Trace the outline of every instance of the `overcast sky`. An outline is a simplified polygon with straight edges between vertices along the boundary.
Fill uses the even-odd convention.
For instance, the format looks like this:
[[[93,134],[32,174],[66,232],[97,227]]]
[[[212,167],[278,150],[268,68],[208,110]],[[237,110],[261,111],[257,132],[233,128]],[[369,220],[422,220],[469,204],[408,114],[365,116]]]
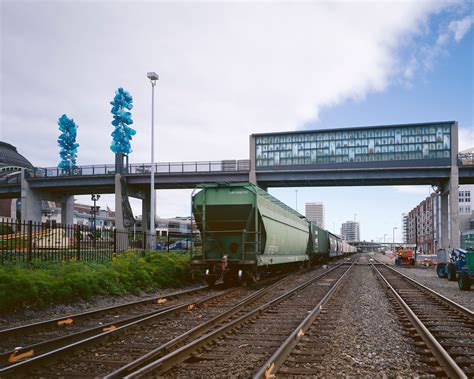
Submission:
[[[58,165],[57,120],[64,112],[78,123],[79,164],[113,163],[114,157],[109,148],[112,131],[110,105],[116,87],[123,86],[134,98],[133,120],[137,133],[132,142],[131,163],[150,161],[150,85],[146,77],[146,71],[156,71],[160,75],[156,99],[156,161],[176,161],[248,159],[248,140],[251,133],[455,119],[460,123],[462,148],[474,146],[472,28],[474,20],[472,2],[318,2],[308,3],[198,2],[26,1],[1,1],[1,80],[0,139],[13,144],[36,166],[54,166]],[[343,188],[332,198],[326,189],[300,189],[299,211],[304,201],[326,200],[327,225],[338,230],[341,222],[357,213],[362,221],[363,238],[376,239],[400,223],[400,215],[428,195],[429,188],[407,188],[370,189],[395,205],[389,213],[370,208],[371,195],[368,189]],[[158,215],[167,217],[189,214],[189,191],[158,191]],[[296,206],[294,189],[270,191],[292,206]],[[114,206],[109,195],[100,204]],[[451,88],[463,74],[462,81],[455,89]],[[132,205],[139,214],[138,201]],[[381,216],[387,225],[381,228]],[[433,94],[435,85],[442,89]]]

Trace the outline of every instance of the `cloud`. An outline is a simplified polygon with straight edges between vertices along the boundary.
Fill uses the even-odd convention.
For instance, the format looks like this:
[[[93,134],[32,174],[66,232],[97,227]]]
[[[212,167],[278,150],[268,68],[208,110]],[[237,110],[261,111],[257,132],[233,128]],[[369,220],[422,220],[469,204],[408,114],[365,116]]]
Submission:
[[[419,186],[408,185],[404,186],[391,186],[399,192],[405,194],[413,194],[418,195],[429,196],[431,189],[429,186]]]
[[[448,28],[449,30],[453,35],[453,37],[456,42],[460,42],[464,36],[468,31],[470,28],[474,23],[474,15],[470,15],[465,17],[459,20],[451,21]]]
[[[426,42],[413,51],[412,55],[409,60],[404,69],[404,77],[409,82],[413,78],[415,73],[422,69],[428,71],[432,70],[433,66],[439,58],[447,53],[447,46],[451,41],[460,42],[469,30],[474,22],[474,16],[470,14],[452,21],[444,20],[438,27],[437,37],[433,43]],[[469,8],[461,6],[458,12],[464,12],[469,11]]]
[[[457,6],[449,2],[349,2],[247,3],[97,2],[56,2],[2,1],[1,6],[1,65],[0,138],[13,144],[37,166],[53,166],[58,163],[57,120],[64,112],[78,123],[78,164],[113,163],[114,157],[109,148],[113,129],[109,103],[117,87],[122,86],[134,96],[133,127],[138,131],[132,142],[131,163],[150,161],[150,103],[151,87],[146,77],[148,71],[156,71],[161,75],[156,90],[155,148],[157,161],[178,161],[244,159],[248,157],[248,135],[259,132],[294,130],[317,118],[321,108],[335,106],[349,99],[362,99],[370,93],[384,91],[402,71],[411,79],[421,67],[417,56],[406,64],[400,54],[401,48],[419,49],[417,38],[426,34],[429,17]],[[454,25],[447,31],[455,38],[462,38],[463,25]],[[164,195],[163,204],[173,204],[172,195]]]
[[[114,162],[109,148],[112,129],[109,103],[117,86],[124,86],[134,97],[133,119],[137,134],[132,143],[131,162],[149,161],[150,109],[150,86],[145,76],[147,71],[154,70],[161,74],[156,90],[156,141],[157,161],[236,159],[248,157],[248,135],[254,132],[293,130],[316,118],[321,108],[336,105],[346,100],[364,98],[368,93],[385,90],[397,71],[397,49],[409,38],[421,33],[428,17],[441,10],[438,3],[419,2],[369,3],[264,3],[137,3],[41,2],[2,2],[3,117],[1,121],[3,137],[27,152],[33,164],[51,166],[57,163],[57,118],[65,112],[79,124],[78,139],[80,144],[78,164]]]

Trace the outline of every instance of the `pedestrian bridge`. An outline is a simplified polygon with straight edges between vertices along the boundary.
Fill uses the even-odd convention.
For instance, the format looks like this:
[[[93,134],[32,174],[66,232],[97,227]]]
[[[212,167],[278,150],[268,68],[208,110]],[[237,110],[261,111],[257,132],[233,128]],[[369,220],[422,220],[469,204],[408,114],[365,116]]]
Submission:
[[[265,189],[272,187],[428,185],[434,186],[441,195],[442,233],[443,246],[459,246],[458,213],[458,184],[474,184],[474,151],[458,152],[458,125],[454,120],[428,123],[362,127],[276,133],[255,134],[250,136],[250,159],[234,160],[159,163],[154,164],[154,189],[171,189],[194,188],[201,183],[224,182],[251,182]],[[64,209],[72,209],[74,195],[115,193],[118,224],[127,218],[133,221],[128,196],[142,198],[142,215],[150,212],[145,206],[149,202],[152,165],[148,163],[130,164],[117,155],[116,165],[108,164],[80,166],[70,170],[51,168],[23,169],[22,173],[16,172],[3,173],[0,177],[0,198],[22,198],[22,215],[29,220],[41,220],[40,201],[48,199],[61,202]],[[448,209],[452,210],[448,218]],[[452,239],[447,236],[448,230]]]
[[[414,167],[395,167],[373,168],[367,169],[366,167],[345,169],[336,168],[330,169],[312,168],[284,170],[256,170],[257,183],[263,187],[334,186],[395,185],[437,185],[450,178],[450,166]],[[171,162],[155,164],[155,189],[171,189],[194,188],[200,183],[223,182],[239,182],[248,181],[251,168],[250,160],[226,160],[220,161]],[[115,165],[110,164],[80,166],[72,170],[65,170],[54,167],[26,170],[25,177],[30,183],[31,188],[62,194],[72,194],[76,195],[96,193],[115,193]],[[151,164],[141,163],[128,165],[123,173],[129,187],[149,188],[150,182]],[[0,198],[14,198],[21,197],[21,176],[19,172],[11,172],[0,176]],[[459,184],[474,184],[474,153],[458,154]]]

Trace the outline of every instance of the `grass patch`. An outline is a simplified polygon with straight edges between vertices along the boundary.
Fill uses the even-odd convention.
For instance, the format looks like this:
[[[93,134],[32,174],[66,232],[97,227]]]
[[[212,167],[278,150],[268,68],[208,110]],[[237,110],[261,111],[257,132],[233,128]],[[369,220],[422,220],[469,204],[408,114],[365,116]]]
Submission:
[[[34,262],[28,266],[18,266],[0,267],[0,312],[8,312],[20,307],[29,306],[41,306],[60,303],[72,303],[80,299],[88,300],[97,295],[118,295],[126,293],[138,293],[143,290],[177,287],[193,282],[189,260],[189,255],[183,254],[152,252],[147,253],[142,257],[140,253],[132,252],[120,254],[114,261],[102,263],[78,262]]]

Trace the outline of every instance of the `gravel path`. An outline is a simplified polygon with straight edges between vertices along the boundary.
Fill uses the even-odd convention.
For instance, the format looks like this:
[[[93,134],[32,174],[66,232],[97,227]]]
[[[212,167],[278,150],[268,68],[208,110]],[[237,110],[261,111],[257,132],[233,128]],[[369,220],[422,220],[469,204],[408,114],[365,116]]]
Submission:
[[[395,269],[435,291],[464,306],[474,312],[474,285],[470,291],[463,291],[459,290],[457,282],[450,282],[446,279],[442,279],[438,277],[434,268],[430,267],[425,268],[423,267],[399,267],[394,265],[394,259],[377,253],[369,253],[382,262],[393,265]]]
[[[302,339],[296,350],[299,354],[291,355],[276,377],[287,377],[284,373],[286,367],[289,373],[293,369],[301,368],[314,370],[314,377],[411,377],[420,375],[416,368],[422,365],[412,344],[410,339],[406,337],[379,281],[370,267],[356,266],[353,272],[341,286],[336,293],[327,312],[323,314]],[[312,363],[298,363],[303,352],[308,349],[318,350],[318,355],[311,358]]]
[[[63,304],[53,305],[43,308],[31,307],[27,307],[8,314],[2,314],[0,320],[0,330],[22,325],[38,322],[52,318],[74,314],[102,308],[160,296],[179,291],[196,288],[204,284],[194,284],[189,286],[173,289],[165,289],[147,292],[143,292],[137,295],[132,294],[128,294],[117,296],[100,296],[90,301],[79,300],[73,304]]]

